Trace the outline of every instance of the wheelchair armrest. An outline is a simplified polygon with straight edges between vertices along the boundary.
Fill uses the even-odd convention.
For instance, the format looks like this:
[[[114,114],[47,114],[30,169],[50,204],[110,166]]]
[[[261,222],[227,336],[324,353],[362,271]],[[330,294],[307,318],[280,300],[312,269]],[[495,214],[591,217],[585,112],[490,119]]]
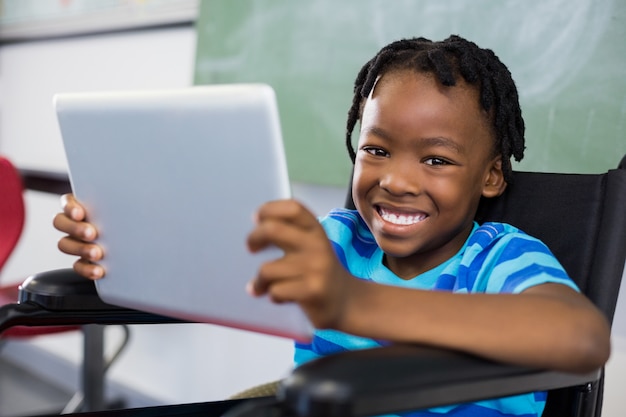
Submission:
[[[109,310],[119,309],[119,307],[104,303],[98,296],[94,282],[80,276],[71,269],[57,269],[36,274],[27,278],[19,287],[19,304],[28,303],[37,305],[48,310],[58,311]]]
[[[393,345],[387,347],[347,352],[322,358],[305,364],[296,369],[281,385],[278,395],[280,400],[299,417],[363,416],[413,410],[507,396],[535,391],[544,391],[552,389],[585,384],[598,380],[601,376],[601,369],[583,375],[533,369],[498,363],[454,351],[411,345]]]
[[[142,324],[179,323],[186,322],[181,320],[131,309],[123,308],[104,303],[98,296],[94,283],[78,275],[71,269],[60,269],[36,274],[30,277],[20,286],[19,301],[15,304],[8,304],[0,308],[0,333],[9,327],[18,326],[46,326],[69,325],[102,324]]]

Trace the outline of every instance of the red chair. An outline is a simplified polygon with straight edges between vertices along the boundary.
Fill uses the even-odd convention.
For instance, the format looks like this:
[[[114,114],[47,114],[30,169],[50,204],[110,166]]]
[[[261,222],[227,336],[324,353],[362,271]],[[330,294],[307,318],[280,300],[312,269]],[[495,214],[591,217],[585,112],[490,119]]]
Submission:
[[[4,266],[15,248],[19,240],[24,227],[25,219],[24,191],[20,174],[8,159],[0,156],[0,272]],[[14,337],[32,337],[40,335],[79,330],[79,326],[57,326],[37,327],[17,326],[2,334],[2,338]],[[18,291],[20,283],[0,285],[0,306],[13,303],[18,300]]]
[[[83,353],[82,382],[81,390],[75,394],[62,412],[91,411],[107,408],[114,405],[107,405],[104,396],[104,376],[109,367],[125,347],[128,341],[129,331],[127,326],[122,326],[124,337],[118,349],[107,362],[104,357],[103,328],[97,325],[50,325],[46,326],[16,326],[0,333],[0,343],[9,339],[22,339],[65,332],[82,331],[84,340]],[[58,194],[69,192],[70,188],[66,178],[48,178],[40,172],[29,171],[23,176],[8,159],[0,156],[0,272],[4,266],[18,243],[23,230],[25,219],[24,186],[23,179],[30,189]],[[18,302],[20,283],[0,285],[0,307]]]

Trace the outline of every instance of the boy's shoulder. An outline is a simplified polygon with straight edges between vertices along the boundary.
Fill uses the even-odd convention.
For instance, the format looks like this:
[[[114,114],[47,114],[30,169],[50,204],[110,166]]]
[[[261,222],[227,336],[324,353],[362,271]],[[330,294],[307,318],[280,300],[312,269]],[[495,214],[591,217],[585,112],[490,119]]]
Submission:
[[[342,247],[353,247],[362,255],[372,255],[378,248],[376,241],[365,222],[357,211],[341,208],[331,210],[327,215],[318,218],[328,237],[333,243]]]
[[[545,256],[552,258],[554,257],[547,245],[540,240],[528,234],[516,227],[507,223],[491,222],[486,222],[480,225],[476,224],[474,229],[467,240],[462,253],[465,262],[467,262],[475,257],[484,257],[488,256],[492,258],[497,257],[499,262],[509,261],[519,257],[523,254],[529,254]]]
[[[532,252],[541,252],[553,257],[553,255],[547,245],[537,238],[530,235],[516,227],[507,223],[491,222],[486,222],[480,225],[476,225],[466,242],[466,250],[470,252],[475,251],[504,251],[513,253]]]
[[[477,225],[468,239],[468,244],[478,244],[484,247],[487,247],[495,241],[515,239],[517,237],[524,239],[537,240],[516,227],[507,223],[493,222],[486,222],[479,225]]]
[[[321,221],[332,219],[338,220],[341,219],[351,219],[355,220],[358,219],[362,219],[358,211],[353,209],[341,208],[333,208],[324,216],[320,217]]]
[[[352,235],[357,234],[364,238],[367,241],[374,241],[373,235],[370,233],[369,229],[357,210],[353,210],[342,208],[335,208],[324,216],[319,218],[319,220],[322,225],[330,235],[337,233],[344,235],[347,234]]]

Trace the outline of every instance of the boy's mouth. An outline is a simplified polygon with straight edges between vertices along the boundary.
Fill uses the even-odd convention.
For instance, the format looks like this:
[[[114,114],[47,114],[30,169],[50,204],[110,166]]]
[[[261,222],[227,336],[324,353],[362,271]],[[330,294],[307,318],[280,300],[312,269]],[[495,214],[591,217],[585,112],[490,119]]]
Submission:
[[[381,218],[385,221],[393,224],[400,225],[412,225],[420,222],[428,217],[425,213],[413,213],[394,211],[378,206],[376,206],[377,211]]]

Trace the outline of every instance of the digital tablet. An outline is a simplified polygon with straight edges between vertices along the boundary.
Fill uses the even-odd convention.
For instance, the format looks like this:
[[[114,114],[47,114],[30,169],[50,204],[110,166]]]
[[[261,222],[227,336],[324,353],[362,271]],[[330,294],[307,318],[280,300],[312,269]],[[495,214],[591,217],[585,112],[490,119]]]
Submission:
[[[54,104],[65,150],[73,193],[86,208],[91,222],[99,229],[98,244],[104,248],[106,277],[96,282],[98,294],[107,303],[193,321],[212,323],[305,341],[310,339],[313,327],[296,304],[274,304],[265,297],[254,298],[245,291],[246,283],[255,276],[261,263],[281,256],[277,249],[251,255],[246,246],[246,238],[253,227],[253,214],[263,202],[291,197],[275,93],[271,87],[263,84],[231,84],[153,91],[127,91],[59,94],[54,97]]]

